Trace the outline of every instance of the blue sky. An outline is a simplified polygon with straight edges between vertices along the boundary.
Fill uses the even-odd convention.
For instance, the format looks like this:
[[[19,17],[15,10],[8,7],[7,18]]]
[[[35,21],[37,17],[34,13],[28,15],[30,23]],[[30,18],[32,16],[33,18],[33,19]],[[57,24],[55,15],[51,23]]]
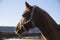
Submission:
[[[60,0],[0,0],[0,26],[16,26],[16,25],[19,21],[23,12],[25,8],[25,1],[26,1],[31,5],[36,5],[48,12],[57,23],[60,24]]]

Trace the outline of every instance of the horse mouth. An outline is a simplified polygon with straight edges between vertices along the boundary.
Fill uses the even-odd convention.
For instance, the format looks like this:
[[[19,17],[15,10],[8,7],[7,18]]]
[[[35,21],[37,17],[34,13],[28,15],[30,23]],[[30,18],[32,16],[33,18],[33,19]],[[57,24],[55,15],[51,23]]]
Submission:
[[[28,32],[24,30],[15,30],[15,34],[21,38],[23,36]]]

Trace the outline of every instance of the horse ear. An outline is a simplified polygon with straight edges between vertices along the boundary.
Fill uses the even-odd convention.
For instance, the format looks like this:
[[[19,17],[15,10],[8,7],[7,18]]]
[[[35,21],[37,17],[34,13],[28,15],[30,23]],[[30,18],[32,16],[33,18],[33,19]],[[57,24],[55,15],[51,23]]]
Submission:
[[[31,9],[33,7],[26,2],[25,3],[26,7],[27,8]]]

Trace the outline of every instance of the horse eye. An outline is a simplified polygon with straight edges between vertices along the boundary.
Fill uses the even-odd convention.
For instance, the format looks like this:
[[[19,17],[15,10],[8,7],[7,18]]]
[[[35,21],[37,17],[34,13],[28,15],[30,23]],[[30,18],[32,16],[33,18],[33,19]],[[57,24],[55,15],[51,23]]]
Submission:
[[[25,17],[24,13],[22,16],[23,17]]]
[[[27,13],[25,13],[21,16],[26,17]]]

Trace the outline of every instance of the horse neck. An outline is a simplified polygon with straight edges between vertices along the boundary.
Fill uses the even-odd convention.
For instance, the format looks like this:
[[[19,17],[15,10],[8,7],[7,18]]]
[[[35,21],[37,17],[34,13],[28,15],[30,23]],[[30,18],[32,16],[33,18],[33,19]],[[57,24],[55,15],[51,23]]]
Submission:
[[[34,14],[35,16],[36,14],[35,18],[33,15],[34,19],[33,20],[36,26],[40,29],[43,35],[49,40],[60,40],[59,38],[56,38],[59,36],[57,30],[56,31],[57,25],[57,23],[47,14],[48,13],[40,9],[38,11],[36,10]],[[36,11],[37,11],[37,12],[36,13]],[[36,21],[34,21],[34,20],[35,20]],[[56,36],[56,34],[57,34],[57,35]]]

